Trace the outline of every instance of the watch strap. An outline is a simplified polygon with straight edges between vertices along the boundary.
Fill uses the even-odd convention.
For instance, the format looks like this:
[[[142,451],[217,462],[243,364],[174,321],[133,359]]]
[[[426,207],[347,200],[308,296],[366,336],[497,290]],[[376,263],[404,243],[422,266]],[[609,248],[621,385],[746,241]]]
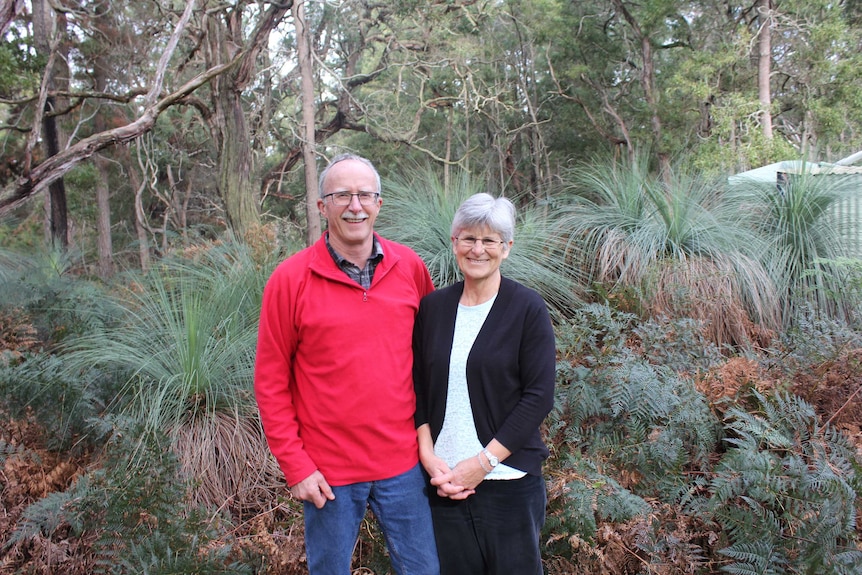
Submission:
[[[488,462],[492,469],[496,467],[499,463],[498,458],[491,453],[486,447],[482,451],[483,455],[487,458]]]

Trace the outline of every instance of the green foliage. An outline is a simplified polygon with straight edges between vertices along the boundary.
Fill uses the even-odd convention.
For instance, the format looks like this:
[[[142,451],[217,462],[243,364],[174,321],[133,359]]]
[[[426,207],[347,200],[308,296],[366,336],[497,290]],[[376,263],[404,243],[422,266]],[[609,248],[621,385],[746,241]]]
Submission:
[[[69,526],[69,519],[68,510],[71,503],[87,495],[87,479],[80,479],[71,487],[65,491],[54,492],[33,503],[26,508],[5,546],[7,550],[17,544],[42,536],[52,538],[61,533]]]
[[[678,318],[656,317],[640,323],[631,331],[641,339],[644,356],[650,363],[667,367],[678,373],[685,373],[704,372],[720,363],[724,359],[718,346],[705,336],[704,322],[689,318]]]
[[[855,257],[839,257],[833,260],[814,259],[813,264],[813,269],[805,272],[805,276],[823,274],[828,276],[828,280],[824,285],[823,298],[827,298],[843,308],[846,312],[847,319],[858,324],[862,318],[862,259]]]
[[[653,366],[644,362],[631,360],[594,374],[589,390],[600,394],[602,409],[589,420],[578,422],[580,441],[590,455],[610,462],[619,469],[637,472],[643,478],[636,489],[637,493],[661,496],[670,501],[678,501],[688,489],[686,470],[706,470],[709,464],[709,454],[713,452],[719,433],[718,424],[705,398],[695,390],[691,380],[679,377],[668,368]]]
[[[230,545],[218,540],[221,535],[213,522],[204,509],[185,504],[189,486],[179,473],[178,462],[161,436],[133,427],[117,431],[105,448],[103,466],[90,474],[82,490],[68,506],[70,521],[82,531],[94,530],[100,534],[92,550],[96,556],[94,572],[119,575],[145,573],[151,574],[192,573],[252,573],[252,564],[238,562]],[[135,458],[141,465],[128,465]]]
[[[63,350],[63,361],[70,378],[95,369],[109,377],[118,390],[105,410],[111,414],[122,414],[138,422],[149,433],[166,433],[188,477],[196,477],[195,498],[202,503],[223,504],[227,501],[241,509],[248,501],[254,502],[261,486],[253,483],[278,472],[264,441],[251,388],[261,294],[272,267],[254,260],[251,246],[229,242],[220,245],[189,251],[184,255],[164,259],[149,275],[127,275],[128,287],[112,297],[123,312],[122,320],[71,341]]]
[[[814,366],[838,359],[842,355],[852,350],[862,347],[862,334],[846,322],[839,319],[828,318],[816,313],[809,304],[798,311],[791,327],[781,332],[773,348],[769,350],[766,362],[779,368],[791,370],[800,366]]]
[[[571,319],[559,325],[556,335],[558,352],[564,358],[576,358],[590,365],[606,362],[606,358],[624,352],[627,337],[638,318],[632,314],[615,310],[608,305],[592,303],[581,306],[571,312]]]
[[[567,240],[567,254],[574,266],[588,271],[591,284],[611,286],[610,293],[620,290],[643,294],[643,309],[648,313],[709,319],[710,338],[717,344],[750,345],[747,327],[752,321],[770,327],[776,326],[778,300],[772,279],[759,261],[763,244],[750,229],[742,225],[738,205],[730,202],[723,183],[682,168],[661,177],[649,172],[647,159],[642,154],[631,161],[597,160],[571,171],[567,178],[569,203],[561,205],[555,220],[557,232]]]
[[[135,414],[149,431],[164,430],[171,433],[184,423],[217,410],[246,414],[252,404],[248,383],[251,379],[260,299],[268,271],[257,267],[248,249],[239,244],[201,250],[198,261],[187,258],[166,259],[150,273],[139,277],[129,276],[130,287],[116,297],[116,304],[123,309],[124,319],[117,325],[94,331],[70,343],[63,358],[72,373],[96,365],[125,379],[124,387],[114,406]]]
[[[384,187],[383,203],[376,226],[381,235],[410,247],[420,255],[430,272],[435,285],[441,287],[455,283],[460,277],[450,238],[450,230],[454,214],[460,204],[469,196],[482,191],[479,183],[463,172],[458,172],[449,189],[445,189],[439,174],[429,167],[421,168],[416,167],[392,178]]]
[[[771,399],[752,391],[750,411],[736,406],[727,412],[726,422],[728,450],[716,467],[711,484],[711,512],[727,534],[728,544],[721,552],[734,560],[723,569],[732,573],[798,573],[843,574],[858,573],[862,565],[862,553],[855,547],[857,498],[862,488],[862,479],[853,448],[843,434],[832,427],[819,424],[812,406],[795,396],[780,394]]]
[[[100,416],[117,391],[111,380],[97,370],[91,369],[75,373],[69,373],[61,356],[39,353],[26,355],[14,363],[0,365],[0,397],[12,416],[22,418],[29,414],[33,416],[46,431],[47,448],[75,453],[94,446],[102,438],[92,435],[91,420]]]
[[[38,90],[40,73],[44,70],[46,56],[41,54],[36,55],[32,45],[32,37],[23,35],[17,27],[11,26],[5,34],[4,42],[0,46],[0,93],[5,98],[14,98],[32,91]]]
[[[651,507],[645,500],[622,487],[615,479],[600,471],[597,465],[591,459],[572,454],[568,456],[561,466],[561,471],[573,478],[567,482],[561,498],[550,502],[548,516],[544,529],[547,540],[551,537],[565,539],[574,536],[585,539],[592,539],[596,536],[598,524],[602,522],[624,522],[638,515],[648,513]]]
[[[73,254],[56,252],[39,252],[27,255],[13,251],[0,249],[0,290],[5,295],[0,307],[21,308],[37,329],[41,340],[48,344],[56,343],[70,337],[102,327],[114,317],[117,311],[99,285],[72,274]]]
[[[143,430],[128,421],[117,419],[103,422],[114,429],[103,449],[101,465],[79,479],[66,491],[54,492],[28,506],[6,544],[7,549],[37,538],[57,540],[71,536],[97,535],[84,560],[90,565],[93,573],[121,575],[195,573],[233,574],[252,573],[257,560],[238,551],[224,532],[226,526],[214,521],[221,516],[187,504],[188,484],[180,475],[177,461],[158,434],[141,435]],[[143,462],[142,468],[128,465],[133,458]]]
[[[790,176],[788,181],[778,189],[774,185],[752,182],[740,184],[732,195],[747,223],[768,242],[764,259],[777,288],[780,299],[784,325],[790,324],[801,309],[809,302],[818,313],[847,317],[849,308],[854,304],[852,291],[845,292],[833,264],[848,254],[847,229],[837,216],[836,210],[853,190],[842,178],[804,173]]]
[[[718,438],[719,425],[706,400],[694,387],[691,380],[681,377],[666,365],[654,365],[634,356],[625,346],[627,330],[623,332],[627,316],[600,306],[584,308],[581,318],[592,316],[592,320],[575,323],[585,335],[558,342],[561,357],[572,357],[571,345],[579,346],[590,370],[561,360],[557,369],[557,403],[549,426],[554,434],[561,435],[568,449],[579,450],[587,457],[604,462],[604,468],[636,473],[641,479],[633,491],[641,495],[660,496],[670,501],[679,501],[688,489],[687,470],[706,470]]]

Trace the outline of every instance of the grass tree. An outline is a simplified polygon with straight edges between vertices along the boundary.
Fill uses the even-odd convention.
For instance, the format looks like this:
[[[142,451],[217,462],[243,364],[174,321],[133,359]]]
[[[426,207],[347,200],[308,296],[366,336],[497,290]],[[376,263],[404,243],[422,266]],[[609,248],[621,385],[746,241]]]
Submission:
[[[428,267],[435,285],[442,288],[461,279],[450,237],[451,225],[455,212],[462,202],[471,195],[485,190],[483,182],[462,171],[454,175],[447,190],[439,176],[430,168],[416,167],[384,183],[384,205],[379,216],[377,229],[386,237],[409,246],[417,252]],[[579,294],[583,292],[581,279],[562,257],[561,245],[551,232],[551,222],[542,210],[529,206],[518,208],[513,249],[501,268],[503,274],[536,290],[542,294],[555,316],[569,316],[572,310],[580,305]]]
[[[128,286],[115,296],[125,312],[122,320],[109,328],[97,330],[72,342],[65,355],[70,370],[86,370],[95,366],[120,379],[121,390],[109,409],[131,418],[149,432],[162,432],[168,436],[185,473],[196,482],[195,496],[198,503],[242,509],[256,504],[255,497],[269,495],[256,492],[270,486],[277,475],[257,418],[252,389],[253,367],[260,296],[271,266],[255,262],[247,245],[232,242],[165,259],[147,275],[128,276]]]
[[[772,279],[757,257],[762,249],[757,236],[744,226],[722,183],[679,169],[661,178],[650,172],[642,155],[630,162],[595,160],[571,172],[556,220],[558,234],[567,239],[567,253],[573,264],[586,270],[593,285],[612,292],[627,292],[640,297],[643,311],[652,316],[689,317],[705,321],[712,340],[719,344],[748,345],[761,328],[777,328],[778,303]]]
[[[753,182],[742,182],[734,192],[734,202],[740,206],[739,214],[746,219],[749,226],[760,234],[767,246],[764,259],[780,295],[783,325],[793,324],[801,311],[809,306],[826,316],[845,320],[856,303],[858,291],[846,289],[841,262],[853,253],[849,238],[855,237],[859,230],[858,218],[842,217],[841,212],[850,208],[850,195],[854,190],[846,177],[824,174],[805,173],[790,176],[782,186]]]

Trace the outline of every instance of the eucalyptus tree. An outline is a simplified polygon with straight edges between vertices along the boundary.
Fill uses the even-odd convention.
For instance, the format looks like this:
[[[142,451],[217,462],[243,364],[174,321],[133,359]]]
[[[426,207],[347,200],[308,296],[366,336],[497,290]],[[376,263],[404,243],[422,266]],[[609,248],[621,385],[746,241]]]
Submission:
[[[544,129],[550,120],[544,112],[547,98],[539,79],[545,75],[545,56],[532,28],[530,6],[520,2],[482,3],[453,3],[421,0],[384,4],[353,0],[335,4],[309,5],[309,19],[313,32],[318,100],[316,140],[324,157],[338,147],[361,149],[376,160],[381,173],[395,172],[404,160],[431,162],[441,168],[444,188],[449,186],[458,170],[465,169],[481,175],[482,179],[499,191],[504,189],[524,204],[544,199],[544,192],[555,171],[553,147],[545,139]],[[267,197],[283,195],[276,186],[290,185],[290,171],[301,155],[296,143],[295,94],[299,91],[292,77],[286,73],[286,82],[275,89],[284,98],[273,123],[284,155],[262,180]],[[285,52],[294,42],[287,37]]]
[[[775,3],[773,43],[773,61],[772,84],[776,129],[791,143],[801,156],[833,161],[862,149],[862,140],[859,136],[862,124],[858,111],[862,105],[862,29],[852,21],[852,6],[826,1],[783,0]]]
[[[686,106],[679,106],[665,89],[667,71],[691,49],[691,33],[687,11],[688,4],[666,0],[652,0],[636,3],[623,0],[608,2],[581,2],[575,3],[547,2],[551,9],[543,17],[544,34],[551,44],[549,89],[553,89],[561,99],[580,109],[592,129],[602,137],[608,146],[624,146],[627,154],[634,154],[640,143],[650,145],[664,170],[668,169],[675,143],[669,133],[685,120]],[[554,32],[553,21],[560,16],[569,37],[562,37]]]
[[[58,92],[69,85],[68,44],[64,39],[66,19],[64,15],[51,9],[47,0],[32,0],[32,20],[35,44],[37,51],[46,61],[45,72],[43,76],[36,108],[36,116],[39,120],[33,122],[28,150],[32,150],[40,133],[45,156],[49,157],[59,153],[63,138],[58,129],[57,115],[65,103],[65,98],[58,97]],[[54,248],[63,250],[67,249],[69,242],[68,220],[65,183],[61,177],[49,184],[47,203],[49,237]],[[28,155],[24,158],[28,168],[33,157]]]
[[[51,8],[65,15],[73,32],[67,36],[78,65],[69,96],[74,103],[66,112],[81,114],[79,119],[67,114],[72,139],[65,149],[24,171],[0,193],[0,211],[7,212],[87,161],[97,152],[133,141],[154,128],[159,117],[175,106],[187,106],[197,110],[212,139],[201,163],[216,164],[219,177],[197,185],[214,187],[221,193],[226,222],[240,231],[257,221],[257,206],[249,179],[253,176],[250,132],[245,121],[249,113],[244,100],[249,83],[257,79],[257,57],[266,46],[270,35],[290,9],[291,3],[241,1],[230,4],[191,0],[181,3],[158,0],[119,3],[85,2],[72,6],[52,2]],[[92,111],[107,102],[126,105],[122,115],[114,115],[104,128],[94,127],[87,114],[104,114],[106,110]],[[13,105],[35,100],[35,94],[24,94],[6,103]],[[107,91],[99,91],[99,85],[107,86]],[[155,174],[164,179],[164,170]]]
[[[790,0],[772,1],[764,11],[764,2],[735,1],[724,3],[703,0],[692,3],[691,26],[694,52],[671,71],[666,90],[684,96],[699,111],[693,160],[702,169],[740,171],[775,161],[802,156],[835,160],[860,148],[858,110],[860,94],[859,52],[860,31],[853,23],[852,9],[839,3]],[[767,58],[770,66],[768,110],[771,118],[773,139],[765,138],[765,73],[759,73],[753,62],[760,61],[765,67]],[[757,53],[767,22],[771,29],[769,57]]]

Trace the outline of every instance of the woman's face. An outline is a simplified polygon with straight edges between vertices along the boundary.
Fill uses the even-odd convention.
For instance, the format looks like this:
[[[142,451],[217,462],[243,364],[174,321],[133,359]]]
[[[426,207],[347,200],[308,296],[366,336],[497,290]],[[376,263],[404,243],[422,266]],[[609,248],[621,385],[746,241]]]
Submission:
[[[500,234],[486,227],[480,228],[470,228],[461,230],[456,237],[452,237],[453,249],[459,267],[466,281],[478,281],[494,277],[499,274],[499,268],[503,260],[507,258],[513,242],[502,242]]]

